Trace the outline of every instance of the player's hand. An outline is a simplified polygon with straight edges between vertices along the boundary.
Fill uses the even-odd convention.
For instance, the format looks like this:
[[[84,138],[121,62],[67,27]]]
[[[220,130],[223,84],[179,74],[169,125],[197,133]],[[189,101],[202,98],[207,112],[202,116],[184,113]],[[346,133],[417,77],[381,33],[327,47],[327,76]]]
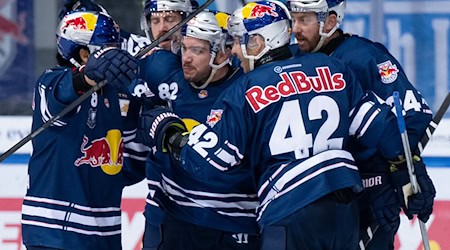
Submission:
[[[137,135],[137,142],[143,143],[143,144],[152,148],[156,147],[156,150],[164,152],[168,152],[168,138],[174,133],[187,131],[185,126],[181,119],[168,108],[160,107],[153,108],[155,109],[145,111],[142,113],[139,119]]]
[[[116,87],[121,88],[130,84],[132,80],[137,77],[138,64],[136,59],[130,55],[127,51],[112,47],[108,47],[94,52],[89,56],[88,60],[83,72],[86,77],[98,83],[104,80],[107,80],[108,84],[112,84]]]
[[[389,173],[361,173],[362,180],[376,180],[373,185],[365,188],[366,193],[369,198],[373,216],[382,228],[387,232],[395,232],[398,230],[400,223],[400,219],[399,214],[401,210],[401,206],[400,199],[399,195],[390,181]]]
[[[404,162],[394,167],[399,170],[394,172],[393,171],[392,176],[396,183],[396,188],[399,193],[406,198],[402,199],[402,204],[403,210],[409,219],[412,219],[414,214],[417,214],[419,219],[424,222],[428,220],[433,210],[433,205],[436,192],[435,188],[432,181],[427,173],[425,165],[420,157],[414,156],[413,162],[414,166],[414,171],[418,184],[420,188],[420,192],[416,194],[404,194],[404,186],[410,184],[409,175]]]

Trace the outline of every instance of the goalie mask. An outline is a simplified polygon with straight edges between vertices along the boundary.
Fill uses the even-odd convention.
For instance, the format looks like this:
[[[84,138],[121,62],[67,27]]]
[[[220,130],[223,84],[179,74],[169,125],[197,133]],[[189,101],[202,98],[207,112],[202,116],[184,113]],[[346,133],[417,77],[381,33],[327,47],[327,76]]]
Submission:
[[[110,16],[98,12],[80,11],[76,11],[65,15],[58,25],[56,32],[58,53],[65,59],[69,61],[79,68],[81,64],[74,59],[75,55],[81,46],[88,47],[90,52],[92,52],[105,46],[117,46],[120,42],[119,27]]]
[[[288,0],[287,5],[290,11],[294,13],[297,12],[313,12],[317,13],[317,17],[319,22],[319,33],[321,37],[318,43],[312,52],[318,51],[323,45],[325,39],[329,37],[339,28],[342,23],[344,18],[344,14],[346,6],[346,2],[343,0]],[[323,31],[325,21],[329,14],[330,13],[336,14],[337,18],[337,22],[334,28],[327,33]]]
[[[228,34],[226,30],[226,22],[229,16],[227,13],[222,12],[205,10],[199,13],[186,24],[181,33],[183,37],[190,37],[207,41],[210,45],[210,51],[211,57],[209,63],[211,70],[209,77],[203,84],[199,86],[193,83],[190,84],[197,89],[202,89],[208,86],[218,70],[228,64],[229,64],[229,58],[219,64],[214,63],[217,53],[221,52],[225,54],[225,45],[228,39]]]

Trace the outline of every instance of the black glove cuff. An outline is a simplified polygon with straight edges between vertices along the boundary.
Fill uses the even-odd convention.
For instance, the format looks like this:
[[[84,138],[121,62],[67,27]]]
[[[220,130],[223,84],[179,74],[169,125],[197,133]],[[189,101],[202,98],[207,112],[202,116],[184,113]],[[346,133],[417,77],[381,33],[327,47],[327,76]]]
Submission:
[[[73,74],[73,86],[75,90],[76,93],[80,95],[86,92],[93,87],[85,81],[84,75],[82,72],[78,72]]]
[[[169,150],[172,154],[175,159],[178,160],[180,159],[180,154],[183,147],[187,142],[189,136],[187,135],[182,135],[185,133],[183,132],[178,131],[169,136],[168,142],[168,146]]]

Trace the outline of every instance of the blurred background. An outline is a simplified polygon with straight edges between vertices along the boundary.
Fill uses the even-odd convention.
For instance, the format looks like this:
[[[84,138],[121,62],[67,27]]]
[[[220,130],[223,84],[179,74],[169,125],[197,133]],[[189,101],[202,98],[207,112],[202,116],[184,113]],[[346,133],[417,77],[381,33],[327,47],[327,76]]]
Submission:
[[[343,27],[344,31],[366,37],[384,44],[393,55],[399,60],[409,79],[423,95],[431,108],[435,112],[449,92],[450,86],[450,0],[347,0],[347,8]],[[0,153],[4,152],[30,133],[32,112],[31,105],[34,85],[36,80],[43,71],[56,65],[55,29],[58,22],[58,14],[63,4],[63,0],[0,0]],[[447,112],[423,154],[426,163],[437,190],[437,194],[434,212],[427,224],[432,250],[450,249],[450,187],[448,183],[450,176],[450,112]],[[0,164],[0,249],[24,249],[21,243],[20,220],[22,198],[27,186],[27,165],[32,146],[28,143]],[[140,249],[140,240],[143,230],[143,220],[142,211],[147,189],[144,182],[124,190],[122,223],[123,227],[123,249]],[[144,0],[93,0],[97,3],[101,4],[116,21],[122,29],[140,35],[144,34],[140,29],[139,22]],[[396,249],[422,249],[418,220],[409,221],[403,214],[397,237]],[[209,8],[230,12],[241,6],[244,0],[215,0]],[[202,5],[206,0],[198,0]]]
[[[367,37],[385,44],[391,52],[402,64],[411,81],[423,94],[433,110],[436,110],[449,90],[449,58],[450,0],[347,0],[347,9],[344,21],[344,31]],[[63,0],[0,0],[0,115],[26,115],[31,114],[31,100],[33,85],[38,76],[46,69],[55,65],[55,30],[58,20],[57,16],[62,5]],[[139,20],[144,0],[97,0],[96,2],[102,5],[124,30],[142,35],[139,25]],[[245,1],[241,0],[215,0],[210,8],[231,12]],[[199,0],[201,5],[205,0]]]

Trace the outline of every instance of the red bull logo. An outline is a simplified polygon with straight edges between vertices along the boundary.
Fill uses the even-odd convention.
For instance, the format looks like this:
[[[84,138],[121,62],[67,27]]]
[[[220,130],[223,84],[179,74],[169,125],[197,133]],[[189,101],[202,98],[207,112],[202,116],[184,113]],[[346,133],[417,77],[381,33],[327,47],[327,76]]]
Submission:
[[[317,76],[311,76],[301,71],[283,72],[279,73],[280,81],[274,85],[269,85],[264,88],[260,86],[254,86],[246,91],[246,99],[255,113],[260,111],[271,104],[278,102],[281,98],[293,95],[299,95],[312,92],[321,93],[342,91],[347,85],[342,73],[338,72],[333,74],[329,67],[316,67]]]
[[[123,164],[123,139],[119,130],[116,129],[108,131],[106,137],[100,138],[92,141],[90,145],[86,146],[89,141],[88,137],[84,136],[82,145],[81,146],[81,151],[83,154],[83,156],[77,159],[74,164],[76,166],[80,166],[84,164],[90,165],[92,167],[100,167],[106,173],[110,175],[114,175],[120,172],[122,168]]]
[[[217,123],[218,122],[221,120],[223,111],[223,110],[218,109],[220,110],[212,110],[210,111],[210,115],[207,116],[207,123],[210,127],[214,127]]]
[[[62,31],[64,29],[70,28],[74,30],[85,30],[94,31],[97,20],[97,16],[93,14],[89,13],[85,14],[75,13],[74,14],[66,16],[63,21],[63,26],[61,27]]]
[[[276,7],[274,3],[269,3],[268,5],[264,4],[250,3],[243,8],[242,13],[244,18],[258,18],[267,15],[275,17],[278,17],[278,13],[275,11]]]
[[[377,65],[380,76],[383,83],[388,84],[394,82],[397,78],[399,70],[398,70],[396,65],[394,63],[393,65],[389,59],[388,61],[381,63]]]

